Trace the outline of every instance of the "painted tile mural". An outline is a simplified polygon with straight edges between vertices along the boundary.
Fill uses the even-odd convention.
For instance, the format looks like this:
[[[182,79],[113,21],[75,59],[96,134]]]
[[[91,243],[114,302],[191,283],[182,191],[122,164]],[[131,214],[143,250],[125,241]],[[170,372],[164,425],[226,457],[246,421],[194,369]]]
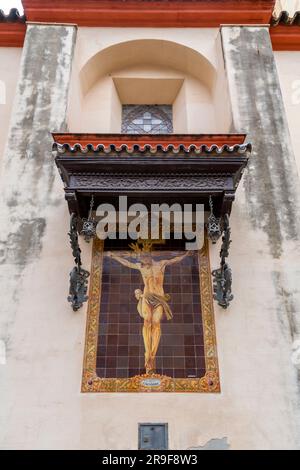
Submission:
[[[220,390],[219,383],[212,301],[210,273],[207,242],[201,252],[187,252],[174,246],[156,245],[149,242],[126,243],[103,248],[103,243],[98,240],[94,242],[85,352],[82,392],[152,392],[163,391],[216,392]]]

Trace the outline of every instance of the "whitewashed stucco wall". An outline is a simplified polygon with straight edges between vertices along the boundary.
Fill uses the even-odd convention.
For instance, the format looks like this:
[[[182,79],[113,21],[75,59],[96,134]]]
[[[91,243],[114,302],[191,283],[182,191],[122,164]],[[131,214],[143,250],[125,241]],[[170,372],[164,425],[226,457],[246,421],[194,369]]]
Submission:
[[[3,152],[7,138],[13,102],[15,95],[16,87],[19,74],[19,69],[22,51],[22,48],[0,47],[0,167],[1,165]]]
[[[54,165],[49,193],[45,198],[45,185],[40,183],[49,181],[45,174],[42,180],[28,171],[22,175],[22,184],[27,182],[27,190],[14,208],[19,217],[31,218],[32,210],[41,210],[45,224],[37,251],[28,251],[28,241],[23,231],[13,240],[16,258],[10,256],[2,266],[2,278],[5,282],[5,297],[2,303],[2,317],[1,338],[6,343],[7,363],[0,366],[1,381],[0,414],[0,448],[5,449],[17,448],[24,449],[136,449],[138,422],[168,422],[170,449],[183,449],[202,446],[214,439],[225,439],[230,449],[291,449],[300,447],[297,427],[298,413],[296,369],[292,362],[292,339],[290,319],[299,299],[299,245],[297,241],[282,238],[282,256],[274,257],[272,242],[263,228],[254,224],[248,198],[259,199],[259,194],[251,194],[251,188],[242,182],[238,191],[231,218],[232,238],[230,261],[234,275],[233,287],[235,298],[227,312],[215,305],[217,339],[222,392],[218,394],[80,394],[87,305],[74,314],[66,300],[68,289],[69,272],[73,264],[67,235],[69,220],[61,182]],[[223,60],[219,57],[220,39],[216,30],[160,29],[79,29],[72,79],[76,91],[76,75],[89,57],[103,47],[132,38],[158,37],[185,44],[201,52],[211,60],[220,75],[219,101],[223,93],[228,94],[226,75]],[[54,63],[62,75],[64,87],[69,83],[69,62],[62,55],[58,66],[54,57]],[[6,194],[12,184],[18,187],[14,174],[7,172],[2,180]],[[90,268],[91,247],[82,241],[84,267]],[[70,103],[68,120],[76,119],[79,94]],[[39,148],[28,142],[33,164],[36,158],[40,164],[45,155],[39,155]],[[211,251],[211,267],[217,267],[219,247],[215,246]],[[17,158],[11,149],[12,164],[17,166],[23,157],[17,146]],[[66,104],[53,100],[51,114],[55,117],[55,108]],[[3,216],[0,221],[0,233],[8,222]],[[18,123],[18,116],[16,112],[11,125],[12,130]],[[36,206],[37,202],[46,201],[45,207]],[[43,60],[33,54],[30,61]],[[45,82],[40,76],[37,88]],[[18,85],[33,86],[31,82]],[[19,271],[21,258],[24,262]],[[68,52],[72,45],[68,42]]]
[[[286,112],[293,149],[296,158],[298,174],[300,174],[300,136],[299,127],[300,105],[300,51],[276,51],[274,54],[279,78],[282,95]]]

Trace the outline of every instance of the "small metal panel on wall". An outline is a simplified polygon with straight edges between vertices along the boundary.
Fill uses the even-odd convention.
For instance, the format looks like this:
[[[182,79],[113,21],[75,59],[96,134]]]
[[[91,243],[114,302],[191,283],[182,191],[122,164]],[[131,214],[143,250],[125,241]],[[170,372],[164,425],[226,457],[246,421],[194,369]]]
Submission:
[[[140,423],[138,431],[138,450],[168,450],[168,423]]]

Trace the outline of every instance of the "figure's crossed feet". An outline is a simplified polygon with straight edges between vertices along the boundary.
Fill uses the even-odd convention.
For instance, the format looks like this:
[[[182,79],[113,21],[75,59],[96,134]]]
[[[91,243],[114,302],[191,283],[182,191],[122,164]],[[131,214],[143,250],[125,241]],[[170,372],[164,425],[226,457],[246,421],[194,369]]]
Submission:
[[[155,374],[155,358],[151,357],[146,360],[145,369],[146,367],[146,374],[148,375]]]

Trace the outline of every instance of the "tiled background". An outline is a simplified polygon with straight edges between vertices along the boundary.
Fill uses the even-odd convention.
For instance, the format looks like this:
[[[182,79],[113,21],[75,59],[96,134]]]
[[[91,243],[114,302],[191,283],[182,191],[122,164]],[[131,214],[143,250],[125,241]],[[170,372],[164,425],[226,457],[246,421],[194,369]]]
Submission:
[[[102,289],[99,322],[99,330],[97,354],[97,376],[107,378],[111,377],[124,378],[145,373],[144,362],[144,347],[142,333],[143,320],[138,313],[134,290],[138,288],[144,290],[141,275],[138,271],[126,267],[106,256],[104,251],[102,282]],[[176,378],[200,377],[205,374],[205,366],[199,284],[198,258],[196,253],[175,264],[167,267],[165,272],[164,291],[171,296],[169,303],[173,313],[173,318],[169,321],[165,318],[161,321],[162,334],[156,360],[156,373],[163,374]],[[157,259],[166,259],[183,253],[181,252],[161,251],[154,254]]]

